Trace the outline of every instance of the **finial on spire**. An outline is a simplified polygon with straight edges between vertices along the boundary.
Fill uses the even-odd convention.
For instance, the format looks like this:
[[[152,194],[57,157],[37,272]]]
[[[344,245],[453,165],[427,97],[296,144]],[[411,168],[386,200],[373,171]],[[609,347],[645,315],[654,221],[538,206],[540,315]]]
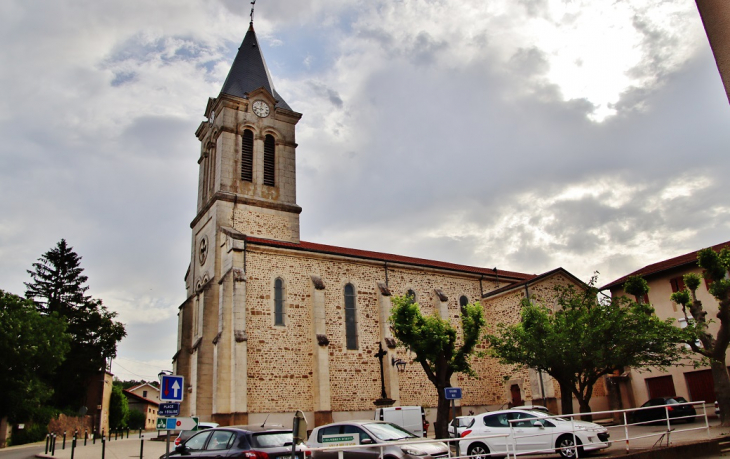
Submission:
[[[251,6],[250,19],[250,23],[253,24],[254,9],[256,0],[252,0],[251,2],[252,8]]]

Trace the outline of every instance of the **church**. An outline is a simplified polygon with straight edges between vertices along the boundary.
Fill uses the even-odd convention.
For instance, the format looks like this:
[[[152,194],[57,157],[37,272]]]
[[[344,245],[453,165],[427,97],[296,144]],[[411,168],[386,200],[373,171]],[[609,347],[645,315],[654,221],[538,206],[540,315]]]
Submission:
[[[377,400],[392,399],[396,405],[423,405],[431,423],[436,417],[437,391],[406,349],[396,343],[387,324],[392,296],[412,294],[425,314],[437,314],[460,329],[460,307],[467,303],[481,303],[488,324],[518,320],[521,300],[526,297],[549,302],[555,284],[582,284],[562,267],[540,275],[520,273],[300,241],[300,208],[296,201],[296,127],[302,115],[288,105],[275,88],[251,22],[218,97],[209,100],[196,135],[200,142],[197,212],[192,221],[191,261],[185,277],[186,299],[179,308],[177,351],[173,358],[174,372],[185,377],[185,395],[180,414],[226,425],[272,422],[290,425],[293,411],[303,410],[311,426],[340,420],[372,418]],[[489,357],[471,359],[478,378],[456,374],[451,386],[463,388],[459,410],[478,412],[511,404],[540,403],[558,408],[559,385],[531,370],[504,367]],[[593,395],[596,409],[608,408],[601,384]]]

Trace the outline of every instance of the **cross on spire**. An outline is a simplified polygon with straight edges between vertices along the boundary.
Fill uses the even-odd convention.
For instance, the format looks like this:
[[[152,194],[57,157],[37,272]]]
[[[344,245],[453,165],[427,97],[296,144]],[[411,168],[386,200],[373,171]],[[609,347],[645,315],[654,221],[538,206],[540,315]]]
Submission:
[[[256,0],[252,0],[251,2],[252,8],[251,6],[250,19],[250,23],[253,24],[254,9]]]

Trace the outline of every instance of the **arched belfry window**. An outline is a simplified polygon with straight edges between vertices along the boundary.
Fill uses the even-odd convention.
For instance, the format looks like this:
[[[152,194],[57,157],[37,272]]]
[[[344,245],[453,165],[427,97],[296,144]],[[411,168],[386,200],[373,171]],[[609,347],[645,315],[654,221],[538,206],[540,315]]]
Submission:
[[[271,134],[265,136],[264,147],[264,185],[275,186],[275,139]]]
[[[274,325],[278,325],[281,326],[285,325],[284,290],[284,281],[280,278],[276,278],[274,285]]]
[[[242,147],[241,170],[241,179],[244,181],[252,182],[253,178],[253,154],[254,136],[252,131],[248,129],[245,129],[242,135]]]
[[[344,289],[345,305],[345,322],[346,344],[347,349],[358,349],[357,323],[356,296],[354,286],[351,284],[347,284]]]

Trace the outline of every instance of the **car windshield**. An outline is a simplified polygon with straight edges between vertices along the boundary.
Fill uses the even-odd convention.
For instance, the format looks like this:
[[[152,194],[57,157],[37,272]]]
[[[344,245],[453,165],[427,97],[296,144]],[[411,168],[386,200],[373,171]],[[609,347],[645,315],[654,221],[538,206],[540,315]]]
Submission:
[[[687,400],[682,397],[674,397],[676,398],[667,400],[667,404],[671,404],[688,403]]]
[[[380,440],[385,441],[393,441],[408,438],[418,438],[417,436],[397,425],[390,423],[370,423],[363,426],[374,436]]]
[[[293,435],[291,431],[276,431],[274,432],[269,432],[254,434],[252,438],[252,446],[255,448],[265,448],[280,447],[293,444]]]

